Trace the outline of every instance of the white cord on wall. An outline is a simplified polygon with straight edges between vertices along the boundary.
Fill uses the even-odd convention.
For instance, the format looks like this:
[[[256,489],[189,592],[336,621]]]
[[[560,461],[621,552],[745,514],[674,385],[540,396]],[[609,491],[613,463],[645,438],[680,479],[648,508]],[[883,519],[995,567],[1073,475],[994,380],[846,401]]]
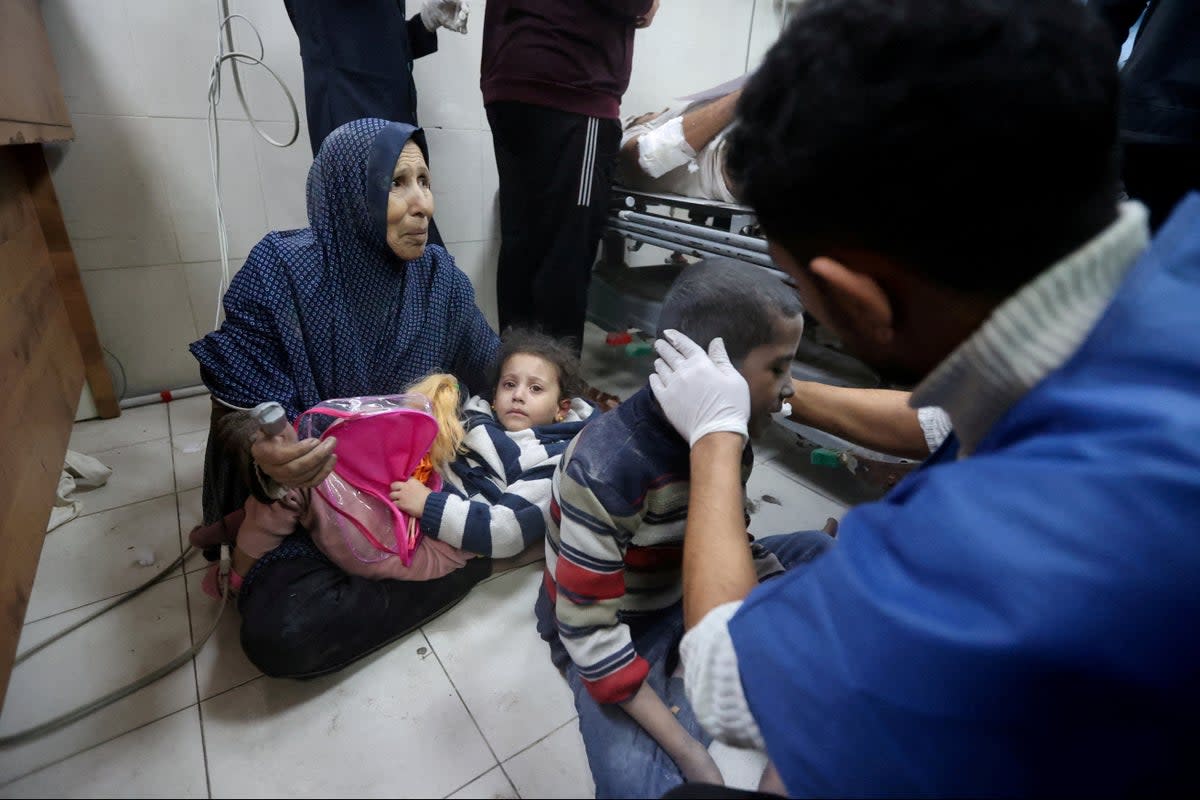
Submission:
[[[217,233],[220,253],[221,275],[218,285],[214,318],[214,330],[220,325],[222,310],[222,298],[230,280],[228,232],[226,227],[220,190],[220,144],[217,108],[221,97],[221,68],[225,61],[230,62],[236,93],[247,119],[260,137],[271,145],[282,148],[292,145],[298,139],[300,127],[298,108],[292,94],[280,76],[263,61],[265,51],[260,34],[251,21],[243,15],[230,13],[228,0],[217,0],[219,21],[216,52],[211,69],[208,90],[208,144],[216,211]],[[293,130],[286,142],[277,141],[263,130],[254,116],[245,97],[238,67],[239,63],[260,66],[267,71],[283,91],[288,101],[293,116]],[[236,19],[244,20],[258,41],[258,56],[233,49],[232,23]]]

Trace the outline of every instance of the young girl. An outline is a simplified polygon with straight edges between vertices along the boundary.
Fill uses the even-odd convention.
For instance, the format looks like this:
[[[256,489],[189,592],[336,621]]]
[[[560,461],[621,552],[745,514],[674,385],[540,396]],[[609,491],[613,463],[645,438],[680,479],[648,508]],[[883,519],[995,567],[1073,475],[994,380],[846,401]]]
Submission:
[[[433,491],[416,477],[391,485],[391,499],[404,512],[419,521],[424,535],[406,567],[397,556],[365,561],[355,554],[339,529],[344,525],[322,491],[290,488],[281,500],[269,504],[250,497],[242,511],[228,516],[224,522],[194,529],[188,538],[195,547],[206,547],[226,539],[227,531],[236,531],[230,586],[236,591],[254,564],[300,526],[309,531],[314,543],[331,561],[349,573],[375,579],[432,580],[460,568],[476,555],[495,558],[494,571],[540,559],[549,510],[552,476],[561,454],[592,412],[592,406],[575,396],[581,388],[578,358],[567,348],[545,335],[524,331],[509,331],[503,338],[492,402],[473,396],[465,405],[462,426],[448,409],[458,409],[458,385],[453,376],[433,374],[408,390],[428,396],[442,429],[430,455],[444,482],[441,491]],[[206,592],[218,595],[216,564],[205,578]],[[281,435],[295,436],[291,427]]]
[[[473,554],[505,559],[542,546],[549,509],[553,473],[563,451],[593,411],[591,405],[577,397],[582,385],[578,360],[572,351],[546,335],[511,329],[503,336],[492,402],[473,396],[464,407],[466,435],[461,453],[443,473],[446,487],[436,493],[415,478],[393,484],[391,498],[402,511],[420,519],[422,532],[433,540]]]

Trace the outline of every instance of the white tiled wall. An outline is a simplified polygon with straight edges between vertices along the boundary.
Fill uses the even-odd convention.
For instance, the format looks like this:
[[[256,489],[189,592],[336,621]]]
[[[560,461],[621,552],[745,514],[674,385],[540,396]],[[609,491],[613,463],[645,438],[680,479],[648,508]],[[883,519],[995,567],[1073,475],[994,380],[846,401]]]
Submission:
[[[123,363],[129,396],[196,384],[200,376],[186,345],[212,328],[219,268],[206,130],[208,78],[217,43],[218,0],[42,0],[41,4],[77,139],[50,155],[55,183],[103,345]],[[481,309],[495,322],[495,265],[499,247],[498,184],[490,134],[479,89],[479,65],[485,0],[474,0],[468,35],[441,32],[438,52],[415,63],[420,122],[428,131],[439,227],[451,252],[475,283]],[[654,26],[638,33],[631,84],[623,103],[626,113],[659,108],[672,98],[718,84],[754,67],[777,34],[782,0],[663,0]],[[265,231],[306,225],[304,185],[311,158],[301,106],[301,139],[287,151],[272,147],[254,134],[227,79],[221,106],[222,190],[234,271]],[[303,81],[297,41],[281,0],[230,0],[231,11],[249,16],[262,36],[265,58],[303,106]],[[290,109],[270,76],[246,67],[244,85],[255,116],[270,135],[282,139],[290,130]],[[236,42],[242,50],[256,51],[254,36],[238,23]]]

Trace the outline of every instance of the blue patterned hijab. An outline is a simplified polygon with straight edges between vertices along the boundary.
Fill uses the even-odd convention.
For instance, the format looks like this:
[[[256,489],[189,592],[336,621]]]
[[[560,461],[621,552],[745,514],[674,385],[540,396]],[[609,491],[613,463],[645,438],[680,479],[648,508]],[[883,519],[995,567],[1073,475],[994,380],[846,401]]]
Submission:
[[[394,165],[407,141],[414,141],[429,160],[423,133],[412,125],[363,118],[340,127],[326,138],[309,172],[306,197],[310,228],[270,233],[256,245],[224,296],[226,319],[222,327],[190,345],[205,383],[221,402],[244,409],[269,399],[282,403],[290,418],[328,398],[398,392],[430,371],[453,372],[473,390],[480,390],[499,342],[475,304],[472,285],[443,247],[430,244],[419,259],[402,262],[385,243],[387,202]]]

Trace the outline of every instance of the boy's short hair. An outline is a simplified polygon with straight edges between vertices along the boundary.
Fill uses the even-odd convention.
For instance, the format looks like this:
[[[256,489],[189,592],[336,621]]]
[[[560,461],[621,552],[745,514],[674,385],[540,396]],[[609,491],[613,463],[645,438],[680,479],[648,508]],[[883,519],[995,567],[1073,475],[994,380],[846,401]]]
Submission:
[[[556,368],[560,392],[559,400],[578,396],[584,391],[580,360],[571,347],[548,335],[532,329],[510,327],[505,330],[501,337],[501,348],[492,372],[489,393],[494,393],[504,365],[514,354],[529,354],[544,359]]]
[[[775,321],[802,315],[803,308],[796,292],[778,277],[758,267],[724,257],[711,257],[686,267],[676,279],[664,299],[658,325],[658,335],[669,329],[678,330],[706,349],[712,339],[721,337],[732,361],[737,365],[756,347],[770,343],[776,335]]]
[[[754,208],[767,233],[803,265],[825,248],[857,247],[877,252],[945,286],[1002,298],[1091,237],[1113,219],[1118,195],[1117,147],[1118,92],[1117,51],[1101,21],[1078,0],[811,0],[797,7],[791,21],[744,89],[728,144],[727,165],[742,200]]]

